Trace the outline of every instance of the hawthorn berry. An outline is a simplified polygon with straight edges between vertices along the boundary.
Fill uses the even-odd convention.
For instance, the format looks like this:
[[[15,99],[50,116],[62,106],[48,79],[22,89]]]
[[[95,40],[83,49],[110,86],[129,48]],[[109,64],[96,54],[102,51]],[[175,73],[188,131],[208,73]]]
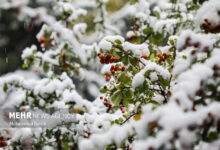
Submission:
[[[123,66],[121,70],[124,71],[125,70],[125,66]]]
[[[8,145],[8,143],[3,141],[0,141],[0,147],[7,147]]]
[[[38,71],[38,69],[36,69],[33,71],[37,73]]]
[[[161,56],[160,52],[157,56],[160,58]]]
[[[106,72],[105,75],[105,79],[106,81],[110,81],[111,77],[111,75],[110,74]]]
[[[145,55],[143,55],[140,57],[146,59],[148,56],[144,54]]]
[[[40,43],[42,43],[44,41],[41,37],[38,41]]]
[[[170,54],[167,53],[166,56],[167,58],[170,57]]]
[[[100,96],[101,101],[103,98],[103,96]]]

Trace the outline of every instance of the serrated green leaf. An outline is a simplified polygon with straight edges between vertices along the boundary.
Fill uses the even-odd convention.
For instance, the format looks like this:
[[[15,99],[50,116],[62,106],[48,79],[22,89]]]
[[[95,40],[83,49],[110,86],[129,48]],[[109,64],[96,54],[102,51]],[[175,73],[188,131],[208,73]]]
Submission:
[[[100,91],[102,93],[106,93],[107,91],[107,89],[105,88],[101,88]]]
[[[126,77],[126,73],[124,72],[122,72],[119,78],[120,82],[125,85],[131,85],[131,79],[128,77]]]
[[[119,91],[115,93],[111,98],[112,103],[117,106],[119,105],[122,99],[122,93]]]

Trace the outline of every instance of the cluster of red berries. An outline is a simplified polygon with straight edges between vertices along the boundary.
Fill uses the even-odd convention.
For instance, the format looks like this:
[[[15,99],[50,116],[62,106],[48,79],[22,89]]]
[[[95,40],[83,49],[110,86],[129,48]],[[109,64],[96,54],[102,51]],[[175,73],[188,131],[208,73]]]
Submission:
[[[100,100],[103,100],[104,99],[104,100],[103,104],[107,107],[111,107],[111,105],[107,98],[102,98],[104,97],[102,96],[100,96]]]
[[[111,73],[113,74],[117,71],[124,71],[125,70],[125,66],[121,67],[121,68],[117,66],[112,65],[110,69]]]
[[[47,46],[52,46],[51,42],[53,41],[50,39],[45,39],[41,38],[37,41],[40,43],[41,43],[41,47],[44,51],[45,50]]]
[[[125,113],[125,111],[121,105],[119,105],[119,107],[122,113]]]
[[[215,26],[214,26],[210,23],[208,19],[203,20],[205,21],[202,25],[202,27],[205,31],[205,33],[219,33],[220,31],[220,23]]]
[[[110,54],[106,56],[103,55],[99,53],[98,56],[100,58],[100,62],[103,64],[107,64],[116,62],[120,61],[118,60],[120,59],[113,56]]]
[[[198,41],[192,41],[191,37],[187,37],[185,41],[185,44],[179,49],[180,51],[187,48],[187,47],[194,46],[196,48],[200,48],[201,47],[201,43]],[[210,50],[209,46],[204,46],[202,50],[202,51],[207,52]],[[193,53],[192,55],[194,55]]]
[[[8,144],[5,139],[1,137],[0,140],[0,148],[3,147],[7,147],[8,145]]]
[[[157,55],[159,58],[159,62],[165,61],[169,56],[170,58],[170,54],[166,53],[165,54],[164,52],[162,56],[160,53]]]

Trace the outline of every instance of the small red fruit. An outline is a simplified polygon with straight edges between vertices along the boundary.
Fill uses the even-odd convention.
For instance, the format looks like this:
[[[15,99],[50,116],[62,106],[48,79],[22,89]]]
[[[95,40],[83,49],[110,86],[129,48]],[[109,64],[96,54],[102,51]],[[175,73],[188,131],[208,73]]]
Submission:
[[[161,56],[160,52],[157,56],[160,58]]]
[[[170,57],[170,54],[167,53],[166,56],[167,58]]]
[[[44,40],[42,38],[37,41],[40,43],[42,43]]]
[[[101,101],[103,98],[103,96],[100,96]]]
[[[104,88],[105,89],[108,87],[105,85]]]
[[[34,72],[38,72],[37,68],[36,70],[35,68]]]
[[[113,73],[114,75],[115,71],[114,69],[113,69],[111,69],[111,73]]]
[[[148,56],[147,55],[143,55],[140,57],[146,59]]]
[[[107,98],[104,98],[104,101],[107,101]]]
[[[123,66],[122,69],[123,72],[125,70],[125,66]]]

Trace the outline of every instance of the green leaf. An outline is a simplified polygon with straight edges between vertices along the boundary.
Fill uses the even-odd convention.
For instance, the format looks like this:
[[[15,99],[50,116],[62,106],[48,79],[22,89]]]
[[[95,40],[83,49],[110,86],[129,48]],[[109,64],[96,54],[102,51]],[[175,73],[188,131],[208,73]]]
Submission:
[[[138,0],[131,0],[130,3],[130,5],[134,5]]]
[[[124,65],[128,65],[128,57],[127,56],[123,56],[121,59],[121,61],[122,61]]]
[[[69,150],[69,146],[67,141],[66,143],[65,141],[64,150]]]
[[[144,29],[143,32],[145,34],[149,34],[153,32],[153,29],[150,27],[148,27]]]
[[[112,103],[117,106],[119,105],[122,99],[122,95],[121,91],[119,91],[115,93],[111,98]]]
[[[170,84],[170,81],[168,80],[161,80],[161,82],[160,82],[163,89],[165,90],[167,86],[171,85]]]
[[[4,92],[7,92],[8,88],[8,86],[5,82],[3,89]]]
[[[132,99],[127,98],[123,98],[123,104],[125,107],[129,106],[127,105],[132,103]]]
[[[208,140],[208,142],[212,142],[216,140],[218,137],[218,132],[216,131],[212,131],[214,132],[210,132],[207,138]]]
[[[128,77],[126,77],[126,73],[124,72],[122,72],[119,78],[120,82],[125,85],[131,85],[131,79]]]
[[[107,89],[105,88],[101,88],[100,91],[102,93],[106,93],[107,91]]]
[[[182,56],[183,59],[187,59],[187,56],[183,55]]]
[[[123,90],[123,94],[125,95],[125,97],[131,98],[129,99],[133,98],[134,94],[134,92],[132,90],[128,89],[124,91]]]
[[[150,56],[150,59],[152,62],[155,56],[153,52]]]
[[[122,44],[120,40],[119,41],[118,39],[114,41],[118,44]]]
[[[158,102],[154,100],[151,100],[147,102],[150,103],[158,105],[159,103]]]
[[[154,11],[154,14],[158,20],[160,19],[160,15],[158,11]]]
[[[137,64],[137,60],[135,58],[129,57],[129,62],[134,66],[138,65]]]
[[[43,66],[44,73],[45,71],[46,73],[49,71],[49,67],[48,63],[45,62]]]
[[[23,64],[22,65],[23,70],[24,69],[28,67],[29,66],[25,63]]]

